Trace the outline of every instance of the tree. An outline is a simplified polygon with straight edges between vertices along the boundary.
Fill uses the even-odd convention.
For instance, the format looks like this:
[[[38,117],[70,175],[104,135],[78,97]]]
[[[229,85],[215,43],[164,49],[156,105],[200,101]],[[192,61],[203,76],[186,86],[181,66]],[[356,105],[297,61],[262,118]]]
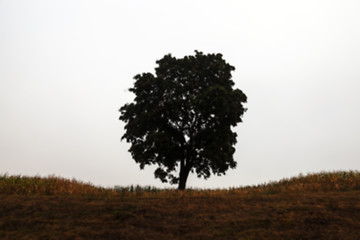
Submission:
[[[237,123],[242,121],[242,115],[246,110],[242,105],[247,101],[247,97],[241,90],[233,88],[234,84],[231,73],[235,68],[227,63],[220,54],[204,54],[195,50],[195,55],[177,59],[169,54],[156,62],[155,75],[148,73],[139,74],[134,77],[135,81],[134,86],[128,90],[135,94],[134,103],[126,104],[120,108],[120,120],[125,121],[125,134],[121,137],[131,143],[129,151],[136,162],[140,164],[141,170],[146,165],[159,165],[153,174],[163,182],[178,183],[178,189],[182,190],[186,188],[186,183],[189,173],[195,171],[198,177],[209,178],[212,172],[220,176],[230,168],[236,168],[236,163],[233,158],[237,134],[231,130]],[[179,171],[179,176],[173,175],[175,171]]]

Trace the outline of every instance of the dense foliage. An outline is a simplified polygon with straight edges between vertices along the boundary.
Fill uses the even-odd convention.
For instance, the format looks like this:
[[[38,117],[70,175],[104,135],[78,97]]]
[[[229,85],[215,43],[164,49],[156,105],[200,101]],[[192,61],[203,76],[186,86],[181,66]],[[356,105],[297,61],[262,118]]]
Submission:
[[[236,163],[232,157],[235,151],[236,135],[231,129],[240,122],[245,109],[243,105],[247,100],[246,96],[240,89],[234,89],[231,72],[236,69],[223,59],[221,54],[204,54],[195,50],[195,55],[178,59],[168,54],[156,62],[158,66],[155,70],[155,76],[151,73],[144,73],[135,76],[134,87],[129,90],[135,94],[134,102],[120,107],[121,114],[120,119],[126,123],[125,127],[126,131],[122,138],[131,143],[130,151],[135,161],[140,164],[141,170],[146,165],[158,165],[154,176],[165,182],[169,181],[173,184],[179,183],[179,189],[184,189],[189,172],[194,170],[198,177],[208,178],[213,173],[221,176],[230,168],[236,168]],[[172,173],[179,169],[179,177]]]

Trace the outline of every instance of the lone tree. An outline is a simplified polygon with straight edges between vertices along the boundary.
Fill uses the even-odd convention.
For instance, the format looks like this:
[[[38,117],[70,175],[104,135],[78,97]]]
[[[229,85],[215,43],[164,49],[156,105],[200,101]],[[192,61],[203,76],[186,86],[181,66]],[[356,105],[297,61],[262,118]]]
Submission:
[[[233,88],[234,84],[231,73],[235,68],[227,63],[220,54],[204,54],[195,50],[195,55],[177,59],[170,54],[157,61],[158,65],[155,69],[155,76],[151,73],[144,73],[135,76],[134,88],[128,89],[136,95],[133,103],[126,104],[120,108],[120,120],[125,121],[125,134],[121,137],[131,143],[129,151],[136,162],[140,164],[141,170],[146,165],[159,165],[153,174],[163,182],[178,183],[178,189],[185,189],[189,172],[196,172],[197,176],[207,179],[211,174],[223,175],[229,168],[236,168],[236,163],[233,158],[237,134],[231,130],[237,123],[242,121],[242,115],[246,110],[243,105],[248,99],[241,90]],[[179,176],[171,174],[179,170]]]

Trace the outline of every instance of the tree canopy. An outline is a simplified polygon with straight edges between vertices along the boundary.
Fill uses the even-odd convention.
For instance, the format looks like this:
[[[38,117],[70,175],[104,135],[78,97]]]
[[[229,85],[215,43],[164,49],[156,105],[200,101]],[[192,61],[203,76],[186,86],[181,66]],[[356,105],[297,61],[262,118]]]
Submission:
[[[177,184],[179,189],[185,189],[188,176],[190,172],[196,172],[198,177],[208,178],[212,174],[222,175],[230,168],[236,168],[236,163],[233,158],[237,134],[231,129],[242,121],[243,114],[246,110],[243,105],[247,100],[246,96],[240,89],[234,89],[231,72],[236,69],[226,62],[221,54],[204,54],[195,50],[195,55],[182,58],[176,58],[169,54],[156,62],[155,74],[149,73],[143,73],[135,76],[134,86],[128,90],[135,94],[134,102],[126,104],[120,108],[120,120],[125,121],[125,134],[121,137],[131,144],[129,151],[136,162],[140,164],[141,170],[147,165],[158,165],[154,176],[162,181]]]

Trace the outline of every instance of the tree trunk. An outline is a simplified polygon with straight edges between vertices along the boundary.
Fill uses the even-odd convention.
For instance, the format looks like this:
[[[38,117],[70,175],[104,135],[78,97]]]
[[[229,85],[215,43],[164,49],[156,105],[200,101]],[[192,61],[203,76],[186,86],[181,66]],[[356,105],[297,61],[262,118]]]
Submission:
[[[186,183],[190,170],[188,167],[184,167],[180,169],[179,179],[179,183],[178,190],[185,190],[186,187]]]

